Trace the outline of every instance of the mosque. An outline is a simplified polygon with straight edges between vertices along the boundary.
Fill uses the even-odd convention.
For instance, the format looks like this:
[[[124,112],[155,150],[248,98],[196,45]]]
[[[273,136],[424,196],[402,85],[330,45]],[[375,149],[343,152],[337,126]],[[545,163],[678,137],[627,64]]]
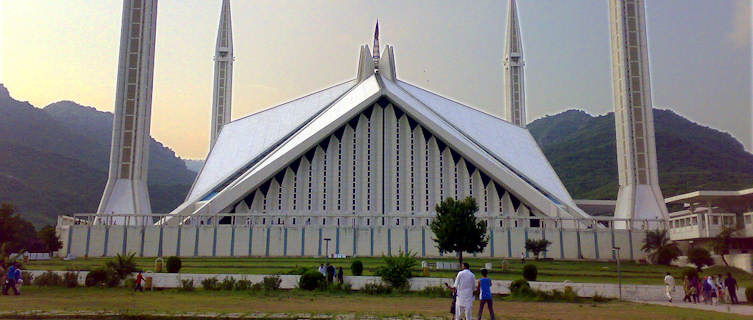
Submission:
[[[444,199],[473,197],[479,206],[478,217],[489,222],[490,244],[480,256],[519,256],[526,238],[544,238],[552,241],[551,257],[604,259],[615,257],[613,248],[622,246],[629,258],[641,258],[640,242],[647,227],[666,223],[667,213],[658,185],[646,47],[644,9],[642,0],[610,0],[613,70],[621,190],[614,219],[594,219],[576,204],[526,127],[523,48],[516,1],[510,0],[504,58],[506,120],[481,111],[397,78],[395,49],[390,44],[380,48],[378,22],[371,47],[362,44],[354,79],[232,121],[231,115],[233,47],[230,0],[223,0],[216,46],[211,128],[211,149],[184,202],[168,214],[151,214],[146,178],[157,5],[157,0],[124,0],[118,81],[109,179],[97,214],[58,228],[66,242],[63,251],[77,255],[104,256],[122,252],[136,252],[142,256],[246,256],[250,255],[317,256],[327,253],[333,240],[333,254],[376,256],[408,249],[422,256],[438,256],[429,226],[436,205]]]

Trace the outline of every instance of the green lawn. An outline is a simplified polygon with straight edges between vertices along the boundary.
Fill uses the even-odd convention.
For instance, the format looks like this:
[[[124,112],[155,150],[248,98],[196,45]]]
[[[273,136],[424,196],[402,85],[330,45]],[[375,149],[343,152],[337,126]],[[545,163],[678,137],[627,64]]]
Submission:
[[[264,257],[228,258],[183,258],[181,273],[188,273],[272,274],[284,274],[297,267],[316,267],[326,259],[321,258],[278,258]],[[618,283],[618,276],[616,262],[580,261],[536,261],[528,260],[538,267],[538,281],[560,281],[604,283]],[[656,265],[639,264],[632,262],[621,262],[623,284],[662,284],[665,272],[671,272],[678,278],[681,268]],[[520,279],[523,265],[519,260],[513,260],[482,258],[469,258],[465,260],[470,263],[474,271],[480,269],[488,262],[494,263],[494,269],[490,274],[491,279],[509,280]],[[25,266],[26,269],[45,270],[90,270],[103,265],[110,258],[82,258],[72,261],[65,261],[58,259],[47,261],[35,261]],[[375,269],[383,264],[382,258],[356,258],[364,263],[364,275],[373,275]],[[733,271],[741,286],[753,286],[753,275],[737,270]],[[154,258],[135,258],[139,267],[145,270],[154,270]],[[350,275],[350,265],[354,258],[330,260],[335,266],[343,266],[346,275]],[[429,277],[455,277],[455,271],[433,271],[429,273]],[[711,274],[726,273],[727,269],[722,267],[714,267]],[[419,259],[419,261],[455,261],[451,259]],[[424,276],[418,267],[415,271],[416,276]],[[508,266],[506,271],[501,270],[503,263]]]
[[[418,296],[413,294],[381,296],[369,296],[357,293],[330,293],[291,291],[259,292],[249,291],[204,291],[184,292],[172,290],[138,293],[124,288],[39,288],[30,286],[25,288],[22,296],[0,296],[0,314],[13,318],[8,312],[34,310],[67,312],[90,311],[106,311],[132,315],[148,315],[156,313],[183,314],[191,312],[227,314],[232,313],[249,314],[257,312],[278,313],[346,314],[407,317],[414,315],[448,317],[450,298],[434,298]],[[687,309],[623,302],[595,303],[557,303],[508,301],[498,297],[494,303],[497,319],[575,319],[579,320],[594,319],[690,319],[705,320],[712,319],[727,320],[748,319],[743,316]]]

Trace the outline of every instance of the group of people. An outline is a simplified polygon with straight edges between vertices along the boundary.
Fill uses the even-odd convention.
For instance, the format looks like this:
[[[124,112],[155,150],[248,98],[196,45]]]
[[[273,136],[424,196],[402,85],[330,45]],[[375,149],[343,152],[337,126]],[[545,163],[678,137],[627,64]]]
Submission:
[[[327,262],[325,267],[325,264],[320,264],[318,271],[326,278],[328,283],[333,283],[335,278],[337,279],[338,283],[343,284],[344,282],[344,274],[342,266],[335,268],[334,266]]]
[[[726,280],[720,273],[716,278],[712,275],[698,278],[698,275],[684,276],[683,281],[684,296],[683,302],[693,303],[718,304],[722,302],[727,302],[733,304],[738,304],[737,289],[737,281],[728,271]],[[672,291],[674,291],[674,279],[668,271],[664,280],[666,297],[671,304],[672,301]]]
[[[2,295],[8,295],[11,288],[15,295],[20,295],[21,291],[21,287],[23,283],[20,264],[13,264],[9,266],[7,271],[0,266],[0,283],[2,283]]]
[[[492,281],[488,276],[488,271],[485,269],[481,269],[482,278],[476,280],[475,276],[470,270],[470,265],[463,262],[462,269],[457,275],[454,283],[451,287],[445,283],[453,292],[453,302],[450,311],[454,315],[454,319],[461,320],[464,314],[466,320],[471,320],[473,303],[477,294],[480,301],[480,306],[477,319],[481,319],[485,305],[488,307],[491,320],[495,319],[493,307],[493,302],[491,290]]]

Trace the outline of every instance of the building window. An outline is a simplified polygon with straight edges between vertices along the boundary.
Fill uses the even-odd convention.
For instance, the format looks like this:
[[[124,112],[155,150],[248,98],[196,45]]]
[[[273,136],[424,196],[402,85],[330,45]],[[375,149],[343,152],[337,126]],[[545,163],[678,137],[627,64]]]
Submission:
[[[322,210],[326,210],[327,202],[327,166],[328,168],[327,161],[327,153],[325,150],[323,153],[323,170],[322,191]]]
[[[714,225],[718,225],[719,223],[719,217],[717,216],[712,216],[712,224]]]
[[[312,211],[312,175],[313,167],[310,163],[309,165],[308,172],[308,192],[307,194],[308,198],[307,207],[308,211]]]
[[[444,163],[443,154],[442,150],[439,150],[439,167],[438,169],[440,177],[439,181],[440,185],[439,187],[440,191],[440,201],[444,201]]]
[[[370,212],[371,206],[371,148],[371,118],[367,122],[367,165],[366,176],[367,180],[366,205],[366,210]]]
[[[415,160],[414,142],[415,142],[414,136],[414,132],[415,131],[411,130],[410,135],[410,148],[411,152],[410,159],[410,183],[411,187],[410,191],[411,197],[411,214],[415,213],[415,202],[414,198],[415,192],[414,184]]]
[[[297,210],[297,174],[294,174],[293,177],[293,184],[292,203],[292,209],[293,211]]]
[[[282,183],[280,183],[278,189],[278,206],[277,206],[278,211],[281,211],[282,209],[282,200],[283,192]]]
[[[401,168],[399,158],[400,160],[400,123],[399,119],[397,119],[395,128],[396,132],[395,149],[396,161],[395,165],[396,179],[396,187],[395,192],[396,198],[395,196],[396,211],[400,211],[400,201],[399,197],[400,193],[400,174]]]
[[[357,137],[356,130],[354,127],[353,134],[353,141],[352,148],[353,152],[352,161],[352,210],[355,211],[356,209],[357,189],[356,191],[357,175]]]

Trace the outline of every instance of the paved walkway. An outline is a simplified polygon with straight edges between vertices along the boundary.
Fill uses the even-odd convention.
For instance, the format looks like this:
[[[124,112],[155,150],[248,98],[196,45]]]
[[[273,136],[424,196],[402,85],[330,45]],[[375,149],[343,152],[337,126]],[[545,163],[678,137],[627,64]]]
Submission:
[[[189,320],[193,320],[197,319],[204,320],[231,319],[262,320],[445,320],[449,317],[424,317],[416,315],[401,317],[382,317],[371,315],[341,314],[322,314],[300,313],[266,313],[262,312],[254,313],[198,313],[190,312],[188,313],[157,313],[146,315],[138,315],[140,318],[157,320],[162,319],[170,319],[183,318]],[[0,318],[25,319],[50,319],[71,318],[88,319],[110,319],[122,315],[120,312],[107,312],[85,311],[74,312],[68,311],[51,311],[29,310],[18,312],[0,312]]]
[[[753,316],[753,305],[736,305],[724,304],[712,305],[700,303],[696,304],[691,303],[679,302],[667,303],[669,302],[643,301],[635,301],[642,303],[659,305],[666,306],[685,308],[689,308],[701,310],[721,312],[737,314],[744,315],[749,315]]]

